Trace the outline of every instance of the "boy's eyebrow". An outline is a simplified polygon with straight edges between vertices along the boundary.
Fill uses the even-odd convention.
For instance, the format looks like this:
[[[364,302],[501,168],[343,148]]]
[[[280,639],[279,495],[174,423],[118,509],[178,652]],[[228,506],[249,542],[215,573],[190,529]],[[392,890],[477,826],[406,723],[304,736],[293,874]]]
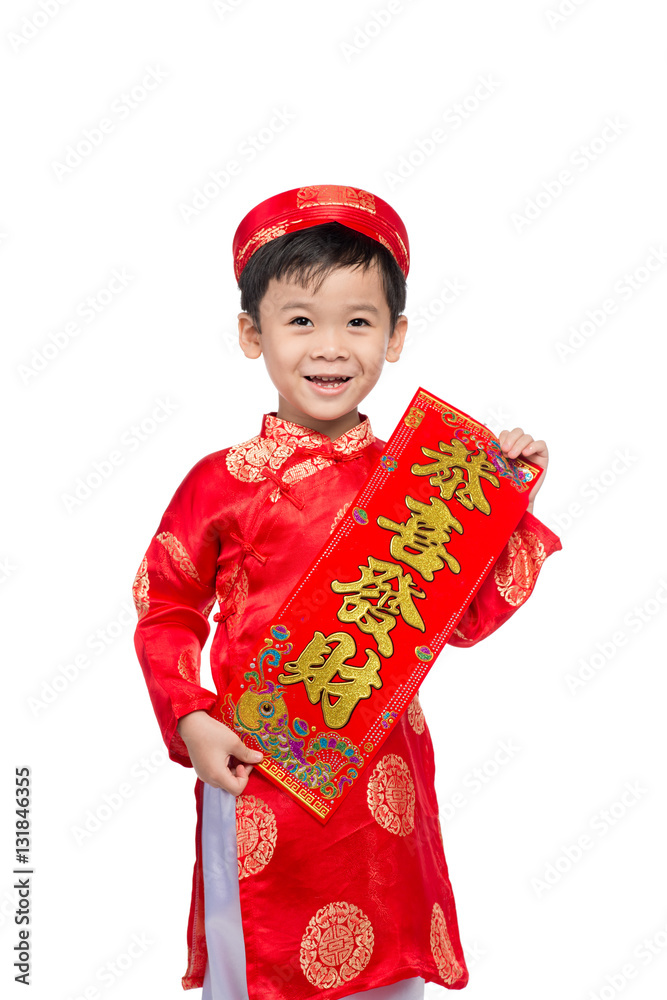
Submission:
[[[345,306],[349,311],[365,311],[377,314],[380,312],[377,307],[369,303],[352,303]],[[285,304],[281,306],[279,311],[289,311],[295,309],[303,309],[307,310],[313,308],[313,303],[309,302],[294,301]]]

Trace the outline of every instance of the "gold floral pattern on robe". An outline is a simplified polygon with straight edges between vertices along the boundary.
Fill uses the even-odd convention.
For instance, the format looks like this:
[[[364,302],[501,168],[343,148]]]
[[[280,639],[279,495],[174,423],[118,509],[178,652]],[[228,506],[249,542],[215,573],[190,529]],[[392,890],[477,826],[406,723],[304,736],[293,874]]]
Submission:
[[[302,971],[310,983],[320,990],[333,989],[355,978],[367,965],[371,957],[374,944],[373,926],[367,915],[353,903],[342,901],[334,901],[319,909],[309,922],[301,942],[300,959]]]
[[[234,477],[243,482],[261,482],[269,478],[262,472],[265,467],[277,474],[286,461],[299,449],[330,449],[337,455],[349,454],[362,450],[375,440],[368,418],[364,418],[361,422],[331,442],[326,435],[271,414],[267,414],[260,434],[228,450],[225,460],[227,468]],[[286,486],[291,486],[305,478],[334,465],[337,460],[325,454],[314,454],[288,468],[281,477]],[[280,500],[281,490],[277,485],[268,498],[273,502]]]
[[[445,983],[450,986],[463,976],[464,970],[456,959],[454,951],[449,935],[443,911],[440,905],[436,902],[433,907],[431,919],[430,936],[431,951],[439,973]]]
[[[147,565],[147,558],[144,556],[137,572],[132,588],[135,607],[140,620],[149,610],[149,581]]]
[[[414,828],[415,788],[408,764],[400,755],[390,753],[383,756],[369,777],[367,787],[367,800],[370,811],[378,825],[392,833],[403,836],[411,833]]]
[[[247,603],[249,588],[249,582],[247,573],[241,566],[237,565],[220,574],[216,582],[216,593],[220,608],[220,612],[226,623],[230,634],[234,633],[239,625]],[[214,620],[219,620],[217,614]]]
[[[236,822],[238,853],[238,879],[249,877],[263,870],[272,858],[277,840],[277,824],[274,812],[262,799],[253,795],[239,795],[236,799]]]
[[[180,676],[189,681],[197,681],[197,667],[192,654],[189,650],[184,650],[179,657],[177,665]]]
[[[280,445],[275,441],[256,435],[256,436],[229,449],[225,458],[227,469],[236,479],[245,482],[255,482],[264,481],[266,477],[262,473],[262,469],[267,465],[272,471],[277,471],[285,461],[293,453],[294,449],[284,445]]]
[[[330,529],[330,533],[334,533],[333,532],[340,522],[349,508],[352,501],[349,501],[341,507],[337,512],[335,516]]]
[[[544,545],[533,532],[525,529],[515,531],[510,538],[506,548],[497,561],[494,568],[494,577],[500,594],[511,606],[518,607],[527,599],[533,589],[536,577],[546,558],[546,551]]]
[[[177,567],[186,575],[190,577],[197,582],[201,582],[198,572],[184,545],[180,542],[178,538],[170,532],[161,532],[155,536],[167,552]]]

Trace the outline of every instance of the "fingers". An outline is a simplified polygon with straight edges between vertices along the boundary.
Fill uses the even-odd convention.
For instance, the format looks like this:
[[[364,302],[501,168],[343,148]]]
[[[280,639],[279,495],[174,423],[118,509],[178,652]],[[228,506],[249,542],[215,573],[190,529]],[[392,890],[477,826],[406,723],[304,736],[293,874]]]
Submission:
[[[263,759],[263,755],[261,751],[256,751],[239,740],[238,746],[234,751],[234,756],[240,761],[245,762],[260,763]]]
[[[524,433],[522,429],[518,427],[510,431],[503,430],[499,436],[502,451],[510,458],[517,458],[534,440],[531,435]]]
[[[221,788],[237,797],[244,791],[247,784],[252,766],[237,764],[235,768],[225,768],[220,772],[201,773],[197,772],[200,779],[213,787]]]

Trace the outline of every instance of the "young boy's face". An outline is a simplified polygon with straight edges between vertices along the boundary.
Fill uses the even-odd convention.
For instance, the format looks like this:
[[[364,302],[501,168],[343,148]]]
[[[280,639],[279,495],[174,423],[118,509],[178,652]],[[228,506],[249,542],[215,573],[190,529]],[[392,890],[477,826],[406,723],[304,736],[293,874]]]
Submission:
[[[329,435],[334,438],[359,423],[357,407],[378,381],[385,360],[393,362],[399,359],[407,330],[407,318],[400,315],[393,332],[390,328],[390,312],[377,268],[373,265],[367,269],[337,268],[328,274],[316,292],[293,281],[272,279],[260,304],[260,334],[248,313],[239,314],[239,343],[248,358],[263,356],[269,376],[279,393],[278,416]]]

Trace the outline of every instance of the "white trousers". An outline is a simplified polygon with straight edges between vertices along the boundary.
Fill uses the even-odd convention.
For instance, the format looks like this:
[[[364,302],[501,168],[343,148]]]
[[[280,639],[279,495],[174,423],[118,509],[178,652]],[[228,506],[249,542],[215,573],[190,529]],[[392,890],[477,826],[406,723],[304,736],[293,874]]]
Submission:
[[[248,1000],[245,960],[245,953],[240,906],[237,853],[235,796],[231,793],[204,783],[202,830],[202,855],[205,901],[205,929],[208,957],[201,1000]],[[412,977],[390,985],[378,987],[348,995],[348,1000],[424,1000],[424,978]]]

